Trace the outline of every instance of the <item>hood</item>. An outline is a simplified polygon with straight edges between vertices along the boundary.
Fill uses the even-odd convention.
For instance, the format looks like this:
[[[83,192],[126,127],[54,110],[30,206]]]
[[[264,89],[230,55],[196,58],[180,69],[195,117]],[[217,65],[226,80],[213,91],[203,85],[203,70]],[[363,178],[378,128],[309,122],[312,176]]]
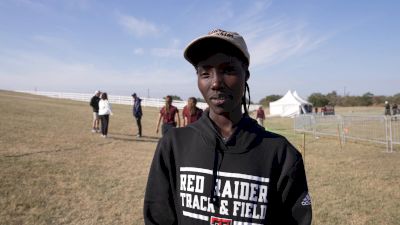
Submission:
[[[193,129],[199,134],[207,146],[210,146],[212,151],[214,146],[218,146],[219,150],[227,154],[238,154],[250,151],[256,145],[261,142],[262,137],[261,133],[265,132],[263,128],[258,125],[256,121],[245,114],[243,116],[237,125],[237,129],[235,131],[228,140],[224,141],[222,137],[216,128],[215,124],[209,117],[209,112],[205,111],[200,119],[196,122],[188,125]]]

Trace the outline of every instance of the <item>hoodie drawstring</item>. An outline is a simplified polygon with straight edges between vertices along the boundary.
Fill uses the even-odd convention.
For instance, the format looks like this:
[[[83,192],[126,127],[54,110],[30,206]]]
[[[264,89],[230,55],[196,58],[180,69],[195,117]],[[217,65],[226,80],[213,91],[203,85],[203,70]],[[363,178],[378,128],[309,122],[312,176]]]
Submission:
[[[219,158],[219,150],[217,149],[220,149],[218,145],[220,143],[218,139],[219,138],[216,138],[216,142],[214,150],[214,155],[213,170],[213,174],[211,190],[211,195],[210,193],[211,198],[210,199],[212,204],[216,206],[219,206],[219,196],[216,195],[216,191],[218,187],[219,188],[217,184],[218,172],[220,168],[221,163],[223,158],[223,152],[221,152],[222,156],[220,161]]]

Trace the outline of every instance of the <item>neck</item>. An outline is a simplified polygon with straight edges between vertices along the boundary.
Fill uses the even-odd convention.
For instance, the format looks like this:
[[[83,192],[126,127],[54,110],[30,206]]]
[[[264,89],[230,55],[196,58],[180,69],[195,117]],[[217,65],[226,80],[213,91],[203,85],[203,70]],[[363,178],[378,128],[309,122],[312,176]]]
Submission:
[[[218,130],[222,136],[222,137],[226,138],[231,136],[234,132],[236,130],[236,126],[242,118],[243,114],[240,107],[239,108],[231,112],[227,112],[222,114],[215,114],[211,109],[209,115],[209,116],[212,121],[216,124]]]

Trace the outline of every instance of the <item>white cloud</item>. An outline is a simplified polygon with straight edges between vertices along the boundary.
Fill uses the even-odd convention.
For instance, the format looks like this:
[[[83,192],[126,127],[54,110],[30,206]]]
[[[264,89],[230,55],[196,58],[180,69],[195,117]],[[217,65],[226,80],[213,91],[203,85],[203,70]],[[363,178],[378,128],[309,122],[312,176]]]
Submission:
[[[77,8],[81,10],[85,10],[90,9],[93,0],[69,0],[65,3],[70,7],[73,8]]]
[[[40,11],[46,10],[49,8],[46,5],[38,1],[28,0],[12,0],[13,2],[19,6],[25,7],[30,9]]]
[[[142,48],[138,48],[134,49],[134,54],[137,55],[143,55],[144,53],[144,49]]]
[[[316,48],[324,41],[328,38],[326,37],[318,37],[309,30],[308,31],[306,23],[291,20],[284,17],[268,18],[268,11],[272,1],[264,1],[262,2],[257,2],[252,5],[246,10],[240,16],[236,18],[234,29],[240,32],[246,40],[250,52],[251,60],[251,65],[257,67],[264,67],[282,62],[294,56],[303,54]]]
[[[145,95],[147,88],[151,89],[152,97],[160,97],[168,93],[182,95],[180,96],[191,96],[196,83],[194,72],[190,66],[186,66],[173,68],[160,68],[156,64],[142,65],[131,70],[125,71],[115,69],[105,68],[101,65],[88,62],[69,61],[69,62],[37,52],[20,51],[12,50],[0,50],[0,89],[19,90],[32,90],[36,88],[43,91],[51,91],[90,92],[98,89],[120,94],[129,94],[133,89]]]
[[[33,40],[41,43],[44,44],[51,46],[64,47],[68,47],[66,46],[71,45],[66,40],[61,38],[45,35],[34,35],[32,38]]]
[[[179,48],[181,41],[178,39],[172,39],[171,41],[170,39],[170,43],[169,47],[153,48],[147,50],[147,51],[143,48],[138,48],[134,49],[134,54],[137,55],[141,55],[148,54],[155,57],[166,58],[182,58],[183,50]]]
[[[151,48],[151,53],[153,56],[160,57],[175,57],[177,58],[182,57],[183,51],[181,49],[165,48],[153,48],[152,50]]]
[[[119,24],[128,32],[138,37],[142,37],[149,36],[159,35],[161,31],[156,25],[143,19],[140,19],[132,16],[126,15],[119,13],[117,13],[118,21]]]

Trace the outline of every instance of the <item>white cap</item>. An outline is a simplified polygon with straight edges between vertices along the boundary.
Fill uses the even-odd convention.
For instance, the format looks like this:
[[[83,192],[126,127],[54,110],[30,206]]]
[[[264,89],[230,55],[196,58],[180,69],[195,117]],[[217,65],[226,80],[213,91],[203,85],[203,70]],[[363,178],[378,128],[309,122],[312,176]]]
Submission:
[[[231,32],[220,29],[214,29],[204,36],[202,36],[194,40],[186,47],[184,51],[184,58],[194,65],[195,63],[195,55],[199,53],[199,51],[203,51],[203,48],[200,47],[202,44],[221,41],[225,42],[231,45],[242,53],[248,64],[250,63],[250,55],[248,51],[247,46],[243,37],[239,34],[235,32]]]

